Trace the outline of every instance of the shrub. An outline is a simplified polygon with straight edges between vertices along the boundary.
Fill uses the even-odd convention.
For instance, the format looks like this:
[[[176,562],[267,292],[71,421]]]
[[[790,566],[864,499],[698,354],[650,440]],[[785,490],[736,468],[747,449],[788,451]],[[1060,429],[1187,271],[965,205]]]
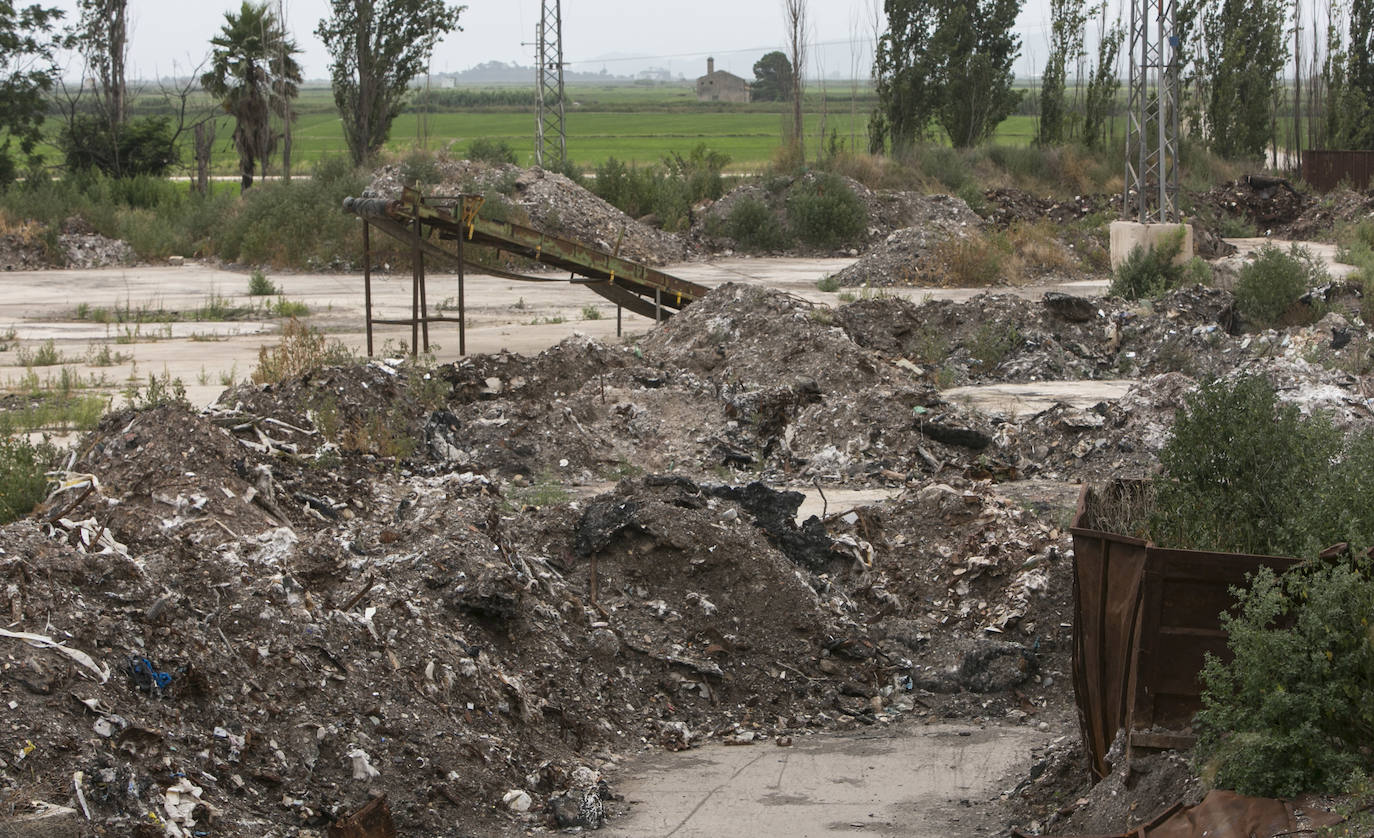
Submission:
[[[1203,773],[1215,784],[1247,795],[1292,797],[1304,792],[1345,792],[1374,770],[1374,752],[1367,747],[1374,738],[1374,703],[1369,702],[1369,685],[1374,682],[1374,648],[1370,628],[1374,623],[1374,563],[1363,557],[1353,564],[1307,565],[1278,576],[1264,567],[1251,578],[1249,590],[1239,591],[1237,613],[1221,615],[1233,659],[1225,664],[1210,654],[1202,672],[1203,706],[1194,723],[1199,732],[1197,758]]]
[[[48,483],[46,472],[57,457],[53,446],[46,442],[34,444],[22,437],[7,437],[0,441],[0,524],[8,523],[29,513],[45,497]]]
[[[260,270],[255,270],[250,274],[248,292],[249,296],[273,296],[280,293],[278,287]]]
[[[1022,338],[1015,324],[997,325],[986,323],[979,327],[969,342],[968,349],[971,358],[980,365],[980,371],[985,373],[996,368],[1016,349],[1023,343]]]
[[[361,258],[360,229],[355,219],[341,212],[322,212],[321,208],[338,208],[346,196],[360,194],[367,181],[342,158],[326,158],[318,164],[312,178],[259,184],[244,195],[237,209],[216,234],[218,254],[226,260],[306,268],[335,265],[341,260]],[[374,237],[374,247],[381,247],[380,237]]]
[[[504,140],[481,137],[473,140],[469,145],[467,153],[467,158],[472,161],[477,161],[495,164],[517,164],[517,155],[514,149]]]
[[[1157,480],[1155,507],[1149,527],[1154,541],[1169,547],[1280,555],[1305,555],[1340,540],[1342,533],[1329,528],[1335,511],[1325,506],[1339,500],[1339,492],[1329,492],[1333,464],[1341,450],[1340,435],[1323,416],[1303,417],[1295,405],[1280,403],[1273,387],[1261,377],[1247,376],[1230,383],[1219,381],[1204,386],[1187,399],[1160,454],[1163,475]],[[1346,497],[1345,504],[1367,500]]]
[[[1115,272],[1109,291],[1113,295],[1133,300],[1157,296],[1182,284],[1185,274],[1183,265],[1176,264],[1176,260],[1182,249],[1184,230],[1181,226],[1177,231],[1164,237],[1152,248],[1135,247]]]
[[[410,151],[403,158],[399,167],[399,176],[402,184],[416,187],[422,189],[439,183],[442,178],[436,155],[430,152],[418,148]]]
[[[1259,328],[1268,328],[1280,324],[1308,290],[1310,281],[1319,281],[1310,254],[1295,247],[1288,253],[1273,245],[1265,245],[1254,259],[1240,270],[1234,294],[1239,312]],[[1307,253],[1307,258],[1302,258],[1302,253]]]
[[[57,143],[63,151],[68,168],[72,170],[96,169],[114,177],[146,175],[161,177],[180,160],[170,119],[164,116],[134,118],[113,131],[108,120],[94,114],[76,114],[59,133]]]
[[[944,146],[929,146],[922,149],[919,159],[919,167],[929,176],[934,178],[948,190],[957,191],[972,180],[972,173],[967,160],[958,150]]]
[[[843,179],[833,174],[822,174],[813,179],[800,181],[793,188],[786,203],[788,225],[795,236],[802,241],[818,248],[831,249],[856,241],[865,231],[868,221],[867,211],[863,203]]]
[[[627,214],[636,218],[651,214],[656,215],[663,229],[671,231],[683,230],[691,225],[691,207],[701,200],[717,200],[724,192],[723,170],[730,160],[729,155],[711,150],[703,143],[698,143],[687,156],[675,152],[665,157],[662,164],[641,169],[611,158],[597,167],[593,191],[600,197]]]
[[[753,197],[744,197],[735,202],[726,219],[724,226],[725,234],[743,248],[753,250],[777,250],[786,248],[790,243],[786,230],[774,211],[763,201]]]
[[[251,376],[254,383],[278,383],[287,379],[324,366],[351,364],[354,360],[353,352],[337,340],[329,340],[319,331],[292,317],[283,327],[281,341],[276,347],[261,346],[259,352],[259,361]]]

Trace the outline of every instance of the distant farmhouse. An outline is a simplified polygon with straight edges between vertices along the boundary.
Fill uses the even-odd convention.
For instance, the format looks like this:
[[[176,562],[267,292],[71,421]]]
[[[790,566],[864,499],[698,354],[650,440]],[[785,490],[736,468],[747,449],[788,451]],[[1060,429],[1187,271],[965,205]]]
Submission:
[[[696,90],[699,101],[719,101],[737,103],[749,103],[751,99],[750,86],[746,80],[728,72],[715,70],[714,58],[707,58],[707,73],[697,79]]]

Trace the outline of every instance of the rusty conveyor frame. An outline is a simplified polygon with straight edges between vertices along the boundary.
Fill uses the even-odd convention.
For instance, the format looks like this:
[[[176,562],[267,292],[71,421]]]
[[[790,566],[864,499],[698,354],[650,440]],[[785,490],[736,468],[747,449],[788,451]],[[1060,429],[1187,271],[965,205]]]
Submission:
[[[464,292],[466,266],[509,279],[534,282],[567,281],[586,285],[589,289],[617,305],[617,335],[620,331],[621,308],[661,321],[705,295],[709,289],[617,255],[520,225],[482,218],[479,213],[484,199],[476,195],[427,199],[413,188],[405,187],[400,200],[349,197],[343,201],[343,210],[363,220],[364,282],[368,356],[373,354],[373,325],[408,325],[412,328],[411,353],[429,349],[429,324],[434,321],[459,323],[459,354],[466,355],[465,303]],[[372,227],[413,247],[412,312],[408,319],[374,319],[371,298],[371,231]],[[458,268],[458,317],[429,315],[426,296],[425,256],[452,261]],[[484,245],[569,271],[569,280],[527,276],[476,264],[465,253],[465,243]],[[457,250],[448,250],[437,242],[455,241]]]

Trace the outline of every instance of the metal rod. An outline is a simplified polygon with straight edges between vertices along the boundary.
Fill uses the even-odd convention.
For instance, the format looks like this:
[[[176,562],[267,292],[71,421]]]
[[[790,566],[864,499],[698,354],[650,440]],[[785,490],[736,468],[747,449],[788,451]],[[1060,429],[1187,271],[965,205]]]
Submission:
[[[419,322],[420,318],[419,307],[420,277],[421,265],[420,261],[421,241],[420,229],[422,223],[417,217],[414,227],[413,269],[412,284],[412,300],[411,325],[412,329],[411,352],[412,356],[417,355],[419,338]]]
[[[661,289],[655,289],[655,322],[658,323],[662,321],[661,293]]]
[[[465,291],[464,244],[464,236],[460,234],[457,241],[458,287],[459,353],[461,358],[466,356]]]
[[[620,304],[616,304],[616,334],[619,339],[622,335],[622,314],[623,308]]]
[[[429,317],[427,303],[427,282],[424,250],[418,250],[417,254],[419,261],[419,279],[421,322],[424,352],[429,353]]]
[[[366,323],[366,345],[368,358],[373,356],[373,315],[371,293],[371,273],[370,224],[364,219],[363,224],[363,258]]]

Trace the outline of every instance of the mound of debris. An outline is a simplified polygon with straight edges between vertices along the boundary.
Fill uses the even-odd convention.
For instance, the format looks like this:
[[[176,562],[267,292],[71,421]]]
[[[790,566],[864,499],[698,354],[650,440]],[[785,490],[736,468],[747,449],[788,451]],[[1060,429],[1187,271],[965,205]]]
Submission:
[[[1017,222],[1033,222],[1046,218],[1060,225],[1081,220],[1095,214],[1106,213],[1114,215],[1119,212],[1121,196],[1100,194],[1075,196],[1067,200],[1059,200],[1049,197],[1037,197],[1021,190],[1010,187],[984,190],[985,207],[982,214],[988,221],[1000,227],[1005,227]]]
[[[534,228],[643,263],[657,265],[683,261],[690,255],[682,238],[639,222],[563,175],[536,167],[526,169],[507,164],[495,165],[478,162],[440,158],[436,163],[438,174],[433,185],[421,190],[427,194],[450,196],[465,193],[493,194],[519,207]],[[402,185],[404,164],[391,164],[375,173],[369,189],[381,197],[399,197]]]
[[[1035,617],[1061,546],[1054,530],[974,487],[926,491],[901,516],[938,516],[962,523],[942,539],[909,540],[872,511],[831,522],[794,523],[800,495],[753,485],[707,485],[679,476],[634,478],[583,502],[521,506],[511,486],[449,466],[424,447],[404,461],[315,440],[321,429],[298,424],[302,395],[343,383],[333,373],[262,391],[253,404],[195,414],[175,406],[112,415],[84,442],[65,489],[38,518],[0,528],[0,562],[11,624],[0,682],[10,724],[0,779],[12,799],[44,801],[73,832],[81,822],[123,834],[275,834],[283,829],[324,830],[378,797],[405,833],[457,836],[509,817],[529,826],[596,826],[565,803],[604,792],[619,755],[647,743],[676,750],[712,737],[747,743],[829,727],[876,723],[903,712],[1032,716],[1051,701],[1040,653],[1006,634],[1057,621]],[[968,626],[948,646],[925,635],[942,622]]]
[[[914,225],[895,230],[869,249],[865,256],[832,276],[840,285],[848,287],[867,286],[876,287],[917,285],[936,286],[949,284],[948,273],[949,247],[962,240],[970,240],[983,229],[983,222],[960,198],[948,196],[929,196]],[[996,280],[990,276],[989,285]]]
[[[1194,197],[1195,203],[1210,210],[1210,214],[1217,218],[1232,217],[1243,218],[1256,226],[1262,235],[1270,235],[1299,219],[1311,200],[1300,193],[1286,179],[1256,175],[1248,175],[1237,180],[1226,183]]]
[[[1308,204],[1299,217],[1290,223],[1278,227],[1273,234],[1279,237],[1292,240],[1307,241],[1329,239],[1341,223],[1357,223],[1374,217],[1374,190],[1360,192],[1348,189],[1337,189]]]
[[[926,195],[916,192],[896,190],[873,190],[856,180],[841,176],[842,181],[864,205],[868,225],[862,241],[852,243],[862,249],[891,231],[937,223],[948,225],[962,223],[978,225],[980,220],[961,199],[945,195]],[[741,244],[724,236],[731,215],[744,200],[762,203],[772,212],[779,229],[787,226],[787,207],[789,199],[798,189],[811,186],[821,175],[813,171],[797,176],[772,176],[762,181],[743,183],[695,215],[691,236],[709,249],[741,248]],[[805,250],[804,245],[794,245],[794,249]],[[858,248],[850,252],[858,256]]]

